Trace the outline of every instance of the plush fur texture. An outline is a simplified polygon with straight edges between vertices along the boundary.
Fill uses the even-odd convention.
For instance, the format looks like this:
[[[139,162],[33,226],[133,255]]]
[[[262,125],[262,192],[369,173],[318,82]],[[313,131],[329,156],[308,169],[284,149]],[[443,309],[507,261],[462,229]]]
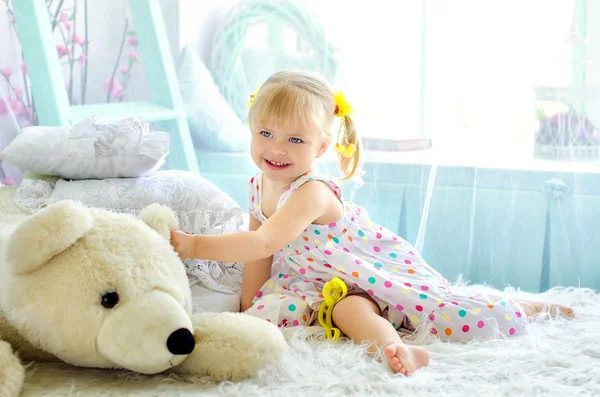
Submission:
[[[385,364],[379,363],[368,356],[363,348],[345,340],[332,343],[310,334],[309,330],[297,327],[286,332],[290,349],[281,365],[261,370],[256,377],[239,381],[217,383],[207,376],[162,374],[149,377],[126,371],[87,370],[62,364],[37,364],[28,368],[22,397],[47,396],[51,397],[66,396],[105,397],[119,396],[138,397],[248,396],[265,397],[300,396],[336,397],[395,396],[419,397],[432,396],[455,397],[543,397],[600,396],[600,295],[586,289],[555,289],[536,296],[509,289],[505,292],[514,297],[527,297],[574,306],[577,318],[573,320],[558,319],[546,315],[529,325],[527,333],[518,337],[460,344],[442,342],[434,338],[412,340],[408,342],[426,346],[431,355],[430,364],[409,377],[392,374]]]
[[[0,397],[17,395],[23,380],[23,367],[13,352],[28,361],[58,360],[80,367],[120,368],[147,374],[178,370],[178,364],[185,363],[181,368],[183,373],[207,376],[217,380],[231,379],[238,380],[256,375],[259,369],[276,364],[288,348],[280,332],[275,326],[245,315],[215,314],[211,316],[191,317],[191,294],[184,268],[168,241],[170,228],[177,224],[169,208],[153,205],[142,212],[140,219],[99,209],[89,209],[68,200],[46,207],[30,217],[23,217],[16,224],[0,225],[0,354]],[[186,339],[192,350],[174,352],[173,343],[175,339],[183,346]]]

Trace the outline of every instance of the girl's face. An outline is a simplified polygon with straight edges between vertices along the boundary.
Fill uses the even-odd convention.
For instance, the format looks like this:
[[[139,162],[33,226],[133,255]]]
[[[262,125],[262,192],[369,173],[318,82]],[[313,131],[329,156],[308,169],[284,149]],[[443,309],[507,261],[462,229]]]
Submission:
[[[265,175],[269,179],[276,181],[292,181],[311,169],[315,160],[321,156],[327,149],[329,142],[323,140],[321,132],[318,128],[307,129],[301,125],[295,126],[276,127],[277,123],[267,123],[263,125],[256,125],[252,127],[251,155],[254,162]]]

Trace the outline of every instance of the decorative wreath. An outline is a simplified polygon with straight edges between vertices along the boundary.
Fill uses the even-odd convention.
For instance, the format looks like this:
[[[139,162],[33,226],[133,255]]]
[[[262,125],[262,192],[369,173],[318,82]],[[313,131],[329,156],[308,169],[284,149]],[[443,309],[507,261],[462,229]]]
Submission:
[[[327,40],[323,29],[319,21],[304,7],[291,0],[243,0],[231,9],[215,32],[209,67],[216,84],[238,117],[244,119],[247,114],[247,96],[249,92],[253,92],[256,87],[251,87],[247,80],[240,56],[245,44],[246,37],[251,28],[257,25],[265,23],[279,23],[294,30],[301,41],[307,43],[311,54],[314,58],[314,72],[318,73],[334,84],[338,73],[338,50]]]

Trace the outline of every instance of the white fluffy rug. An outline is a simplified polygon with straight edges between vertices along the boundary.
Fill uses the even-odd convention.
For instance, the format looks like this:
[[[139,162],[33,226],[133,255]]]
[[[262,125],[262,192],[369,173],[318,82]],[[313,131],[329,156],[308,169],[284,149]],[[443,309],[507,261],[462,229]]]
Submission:
[[[546,317],[531,324],[526,335],[516,338],[464,344],[451,344],[432,340],[424,341],[431,353],[431,364],[408,378],[390,373],[385,366],[367,357],[363,349],[350,343],[341,342],[334,344],[314,338],[302,330],[287,334],[291,348],[291,354],[280,368],[267,369],[256,378],[242,382],[214,384],[200,378],[178,378],[171,376],[142,376],[128,372],[93,370],[62,365],[30,364],[22,396],[281,396],[440,396],[444,397],[459,396],[600,396],[600,295],[585,289],[557,289],[535,296],[539,300],[556,302],[574,306],[578,318],[570,321]],[[0,211],[7,209],[2,208],[8,193],[0,187]],[[529,294],[507,290],[510,295],[524,296]]]

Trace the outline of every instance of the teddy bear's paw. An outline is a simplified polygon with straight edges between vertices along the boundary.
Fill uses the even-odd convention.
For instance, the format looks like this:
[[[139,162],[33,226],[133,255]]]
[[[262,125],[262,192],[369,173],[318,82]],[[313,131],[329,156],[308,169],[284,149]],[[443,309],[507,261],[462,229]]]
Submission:
[[[174,213],[169,207],[155,203],[143,209],[138,216],[138,218],[161,234],[165,239],[170,240],[170,231],[178,228],[178,223]]]
[[[17,356],[13,354],[11,346],[7,342],[0,340],[0,397],[15,397],[19,396],[23,384],[25,372],[21,363]]]
[[[206,313],[193,315],[194,333],[196,341],[195,349],[182,364],[177,367],[176,371],[181,374],[207,376],[216,381],[230,380],[236,381],[253,377],[257,375],[259,371],[269,366],[276,366],[281,361],[288,350],[288,346],[280,330],[274,325],[261,319],[240,313]]]

